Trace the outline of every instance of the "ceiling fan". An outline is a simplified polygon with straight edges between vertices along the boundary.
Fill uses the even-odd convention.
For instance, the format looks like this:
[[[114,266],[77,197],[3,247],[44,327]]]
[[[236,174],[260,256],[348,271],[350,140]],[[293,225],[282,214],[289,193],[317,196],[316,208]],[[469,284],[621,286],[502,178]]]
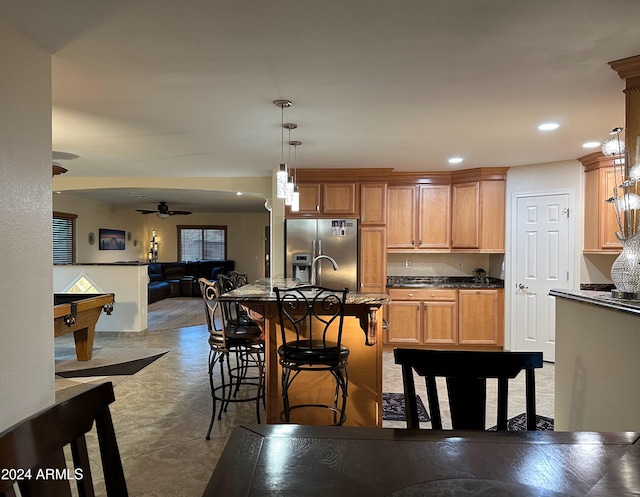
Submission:
[[[137,209],[137,211],[146,214],[151,214],[155,213],[160,218],[166,218],[173,215],[188,215],[192,213],[188,211],[182,211],[170,210],[166,201],[161,201],[158,205],[157,210],[147,210]]]

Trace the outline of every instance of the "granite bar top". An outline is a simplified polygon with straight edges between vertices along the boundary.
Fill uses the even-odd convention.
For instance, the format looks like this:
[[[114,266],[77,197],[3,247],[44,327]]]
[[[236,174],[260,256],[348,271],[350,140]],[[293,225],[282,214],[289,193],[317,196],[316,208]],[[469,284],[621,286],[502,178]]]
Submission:
[[[552,296],[589,304],[624,312],[640,315],[640,300],[628,300],[612,297],[611,292],[607,291],[575,290],[570,289],[551,289],[549,293]]]
[[[221,295],[218,300],[223,301],[246,302],[276,302],[276,297],[273,287],[286,288],[291,288],[299,285],[301,283],[296,279],[274,278],[272,279],[264,278],[258,280],[253,283],[245,285],[234,290]],[[390,303],[390,299],[387,294],[373,293],[348,292],[346,304],[379,305]]]
[[[387,288],[400,288],[404,287],[415,288],[427,288],[431,287],[446,288],[504,288],[504,280],[488,277],[484,283],[476,282],[475,277],[457,277],[435,276],[387,276]]]

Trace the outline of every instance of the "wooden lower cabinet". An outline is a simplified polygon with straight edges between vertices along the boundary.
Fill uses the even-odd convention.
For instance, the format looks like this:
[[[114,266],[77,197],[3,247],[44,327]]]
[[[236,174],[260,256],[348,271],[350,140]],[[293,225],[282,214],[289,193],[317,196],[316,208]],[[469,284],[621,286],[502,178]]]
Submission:
[[[388,307],[388,327],[385,339],[385,344],[402,346],[413,345],[446,344],[455,344],[457,339],[457,289],[389,289],[389,294],[392,300]]]
[[[387,329],[384,335],[384,345],[406,347],[429,348],[476,349],[500,349],[504,343],[504,289],[422,289],[393,288],[388,290],[391,300],[387,310]]]
[[[486,345],[503,346],[504,342],[504,289],[460,289],[458,295],[459,321],[459,335],[458,344],[463,345]]]

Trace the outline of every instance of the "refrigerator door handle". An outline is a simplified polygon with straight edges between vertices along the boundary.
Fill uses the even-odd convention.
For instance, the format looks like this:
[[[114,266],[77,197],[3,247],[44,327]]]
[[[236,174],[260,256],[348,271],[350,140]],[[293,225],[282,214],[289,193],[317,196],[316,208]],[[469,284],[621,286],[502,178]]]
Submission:
[[[320,238],[318,241],[318,256],[323,254],[322,247],[322,241]]]

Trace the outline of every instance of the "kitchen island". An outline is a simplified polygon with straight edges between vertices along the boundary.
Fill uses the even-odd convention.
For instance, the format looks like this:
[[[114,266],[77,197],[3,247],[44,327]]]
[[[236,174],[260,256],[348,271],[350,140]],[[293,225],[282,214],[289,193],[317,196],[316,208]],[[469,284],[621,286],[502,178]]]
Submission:
[[[640,430],[640,389],[637,384],[640,377],[640,301],[621,300],[612,297],[610,291],[597,291],[554,289],[549,293],[556,298],[556,353],[555,376],[555,429],[559,431],[629,431]]]
[[[382,362],[381,319],[381,306],[390,302],[389,296],[385,294],[348,292],[343,331],[343,344],[350,349],[348,368],[349,381],[346,425],[380,427],[382,422]],[[265,339],[266,385],[266,423],[282,423],[281,371],[276,350],[282,344],[274,287],[286,288],[296,286],[299,281],[292,279],[262,279],[219,296],[221,301],[239,302],[248,310],[250,315],[262,327]],[[324,374],[301,374],[290,391],[291,403],[314,403],[321,399],[332,398],[335,382],[328,372]],[[331,414],[318,409],[302,409],[292,413],[291,422],[301,424],[330,424]]]

